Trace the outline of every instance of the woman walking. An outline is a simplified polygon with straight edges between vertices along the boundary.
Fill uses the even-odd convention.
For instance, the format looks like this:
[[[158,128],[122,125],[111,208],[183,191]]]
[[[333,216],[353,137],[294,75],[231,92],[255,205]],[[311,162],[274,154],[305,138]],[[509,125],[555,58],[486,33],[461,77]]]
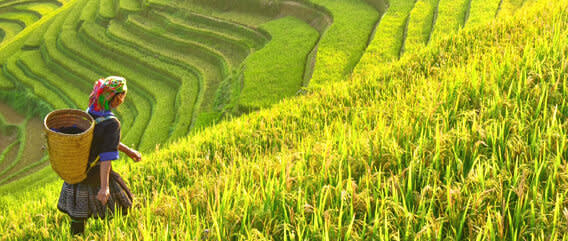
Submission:
[[[132,205],[133,197],[120,175],[113,171],[111,167],[111,161],[119,159],[119,150],[125,153],[136,162],[141,160],[140,153],[129,148],[120,142],[120,123],[111,111],[123,104],[127,91],[126,80],[121,77],[112,76],[96,81],[89,99],[89,105],[87,112],[96,120],[88,165],[87,178],[78,184],[63,183],[58,203],[58,209],[71,217],[71,231],[72,235],[83,233],[86,220],[91,217],[96,218],[104,218],[112,215],[118,211],[125,214]]]

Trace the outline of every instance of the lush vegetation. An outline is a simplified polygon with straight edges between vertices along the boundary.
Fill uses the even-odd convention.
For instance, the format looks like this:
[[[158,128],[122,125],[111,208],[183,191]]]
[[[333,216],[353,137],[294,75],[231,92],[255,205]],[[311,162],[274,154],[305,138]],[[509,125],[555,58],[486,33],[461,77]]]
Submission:
[[[318,38],[318,32],[305,23],[297,19],[291,17],[287,17],[270,22],[261,26],[269,32],[274,39],[270,42],[262,49],[249,56],[245,62],[244,79],[243,88],[239,102],[244,108],[252,109],[256,109],[270,106],[287,97],[294,96],[298,90],[302,87],[306,56],[312,49]],[[281,54],[290,51],[293,53]]]
[[[420,0],[415,3],[414,7],[410,13],[407,25],[407,29],[406,38],[404,44],[404,49],[402,49],[402,53],[412,53],[416,52],[425,47],[425,45],[429,42],[434,24],[438,6],[440,0]]]
[[[120,71],[131,81],[129,99],[119,112],[121,119],[133,125],[123,134],[126,143],[150,150],[155,142],[175,141],[152,153],[146,152],[144,163],[115,162],[113,168],[123,175],[136,196],[135,207],[128,216],[89,222],[85,239],[150,240],[490,240],[566,240],[567,157],[568,74],[565,61],[568,50],[568,2],[559,0],[528,2],[504,1],[495,9],[495,2],[475,0],[468,1],[408,2],[403,19],[391,17],[403,8],[393,8],[379,22],[368,9],[371,5],[357,1],[311,1],[327,9],[335,21],[318,37],[317,31],[291,17],[267,22],[272,16],[241,18],[248,23],[266,21],[258,26],[237,23],[243,13],[189,6],[187,2],[152,1],[111,1],[113,5],[100,8],[103,1],[74,0],[24,30],[0,47],[1,56],[0,99],[33,116],[54,108],[81,107],[94,79]],[[0,138],[8,137],[11,141],[0,143],[0,164],[19,171],[0,171],[0,192],[0,240],[69,240],[69,219],[55,209],[61,183],[48,168],[23,178],[46,162],[42,159],[13,158],[16,162],[1,161],[5,155],[25,156],[30,134],[30,116],[15,124],[0,116]],[[261,102],[259,97],[246,97],[247,78],[260,88],[269,86],[254,72],[278,77],[288,94],[301,79],[312,46],[318,50],[313,81],[298,97],[285,99],[267,108],[238,117],[230,117],[228,111],[245,100]],[[389,60],[363,60],[377,50],[381,33],[401,33],[399,53]],[[273,54],[285,46],[294,65],[283,74],[281,68],[270,69],[257,63],[277,61]],[[356,22],[370,23],[354,31],[343,31]],[[301,38],[281,33],[292,25]],[[348,57],[331,55],[333,49],[348,52]],[[360,42],[365,36],[374,35],[368,47]],[[224,115],[228,118],[216,125],[204,128]],[[380,27],[403,21],[396,29]],[[348,76],[362,54],[354,75]],[[374,21],[377,28],[373,34],[368,30]],[[480,18],[498,15],[494,21]],[[407,43],[417,46],[406,51]],[[347,17],[349,8],[357,13]],[[312,43],[298,43],[308,38]]]
[[[405,41],[405,33],[409,14],[415,4],[415,0],[402,0],[398,1],[393,1],[390,5],[388,10],[382,18],[379,24],[372,40],[360,61],[357,72],[369,65],[376,65],[377,62],[389,62],[399,58],[402,50],[402,46]]]
[[[440,0],[438,7],[436,22],[432,34],[433,38],[437,39],[444,36],[444,33],[455,32],[464,26],[466,21],[466,17],[469,10],[471,0]]]
[[[379,19],[379,13],[370,5],[364,1],[360,0],[337,1],[333,0],[309,0],[313,3],[324,6],[330,11],[333,16],[333,24],[327,29],[325,34],[319,42],[318,53],[311,83],[317,84],[339,79],[351,73],[363,54],[367,47],[369,38],[374,27]]]
[[[63,4],[65,1],[50,0],[46,1],[37,1],[15,0],[13,1],[6,1],[0,2],[0,46],[17,35],[21,31],[28,26],[32,25],[45,15],[53,11]]]
[[[476,25],[485,23],[492,20],[497,13],[501,0],[471,0],[471,6],[466,25]]]

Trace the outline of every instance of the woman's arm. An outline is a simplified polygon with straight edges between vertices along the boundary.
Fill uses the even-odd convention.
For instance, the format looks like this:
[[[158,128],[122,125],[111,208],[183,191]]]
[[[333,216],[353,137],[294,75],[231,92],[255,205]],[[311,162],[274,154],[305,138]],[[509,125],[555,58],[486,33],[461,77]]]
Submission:
[[[100,163],[100,189],[97,198],[104,206],[110,196],[109,183],[109,177],[111,166],[111,161],[105,161]]]
[[[140,161],[141,159],[141,154],[137,151],[130,148],[122,143],[120,143],[118,147],[118,150],[126,154],[127,155],[136,162]]]

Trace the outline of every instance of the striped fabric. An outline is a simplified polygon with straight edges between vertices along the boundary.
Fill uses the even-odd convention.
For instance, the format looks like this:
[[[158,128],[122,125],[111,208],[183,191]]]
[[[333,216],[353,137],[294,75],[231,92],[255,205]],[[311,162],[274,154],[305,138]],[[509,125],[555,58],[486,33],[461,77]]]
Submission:
[[[116,211],[120,211],[125,216],[132,205],[133,196],[121,177],[116,172],[112,171],[110,172],[109,179],[110,198],[105,206],[98,200],[96,198],[100,186],[96,180],[99,175],[92,178],[88,178],[84,181],[78,184],[70,184],[64,183],[62,187],[58,204],[58,209],[67,214],[74,219],[101,218],[112,217]]]

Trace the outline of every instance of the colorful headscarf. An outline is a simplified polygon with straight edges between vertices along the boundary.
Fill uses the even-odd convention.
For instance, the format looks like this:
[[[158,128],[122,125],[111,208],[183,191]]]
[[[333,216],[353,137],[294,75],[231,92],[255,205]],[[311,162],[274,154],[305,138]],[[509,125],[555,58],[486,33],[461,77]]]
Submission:
[[[89,109],[97,112],[101,112],[110,111],[110,102],[116,94],[126,92],[127,90],[126,80],[122,77],[114,76],[110,76],[104,79],[100,79],[96,81],[91,94],[89,98]]]

